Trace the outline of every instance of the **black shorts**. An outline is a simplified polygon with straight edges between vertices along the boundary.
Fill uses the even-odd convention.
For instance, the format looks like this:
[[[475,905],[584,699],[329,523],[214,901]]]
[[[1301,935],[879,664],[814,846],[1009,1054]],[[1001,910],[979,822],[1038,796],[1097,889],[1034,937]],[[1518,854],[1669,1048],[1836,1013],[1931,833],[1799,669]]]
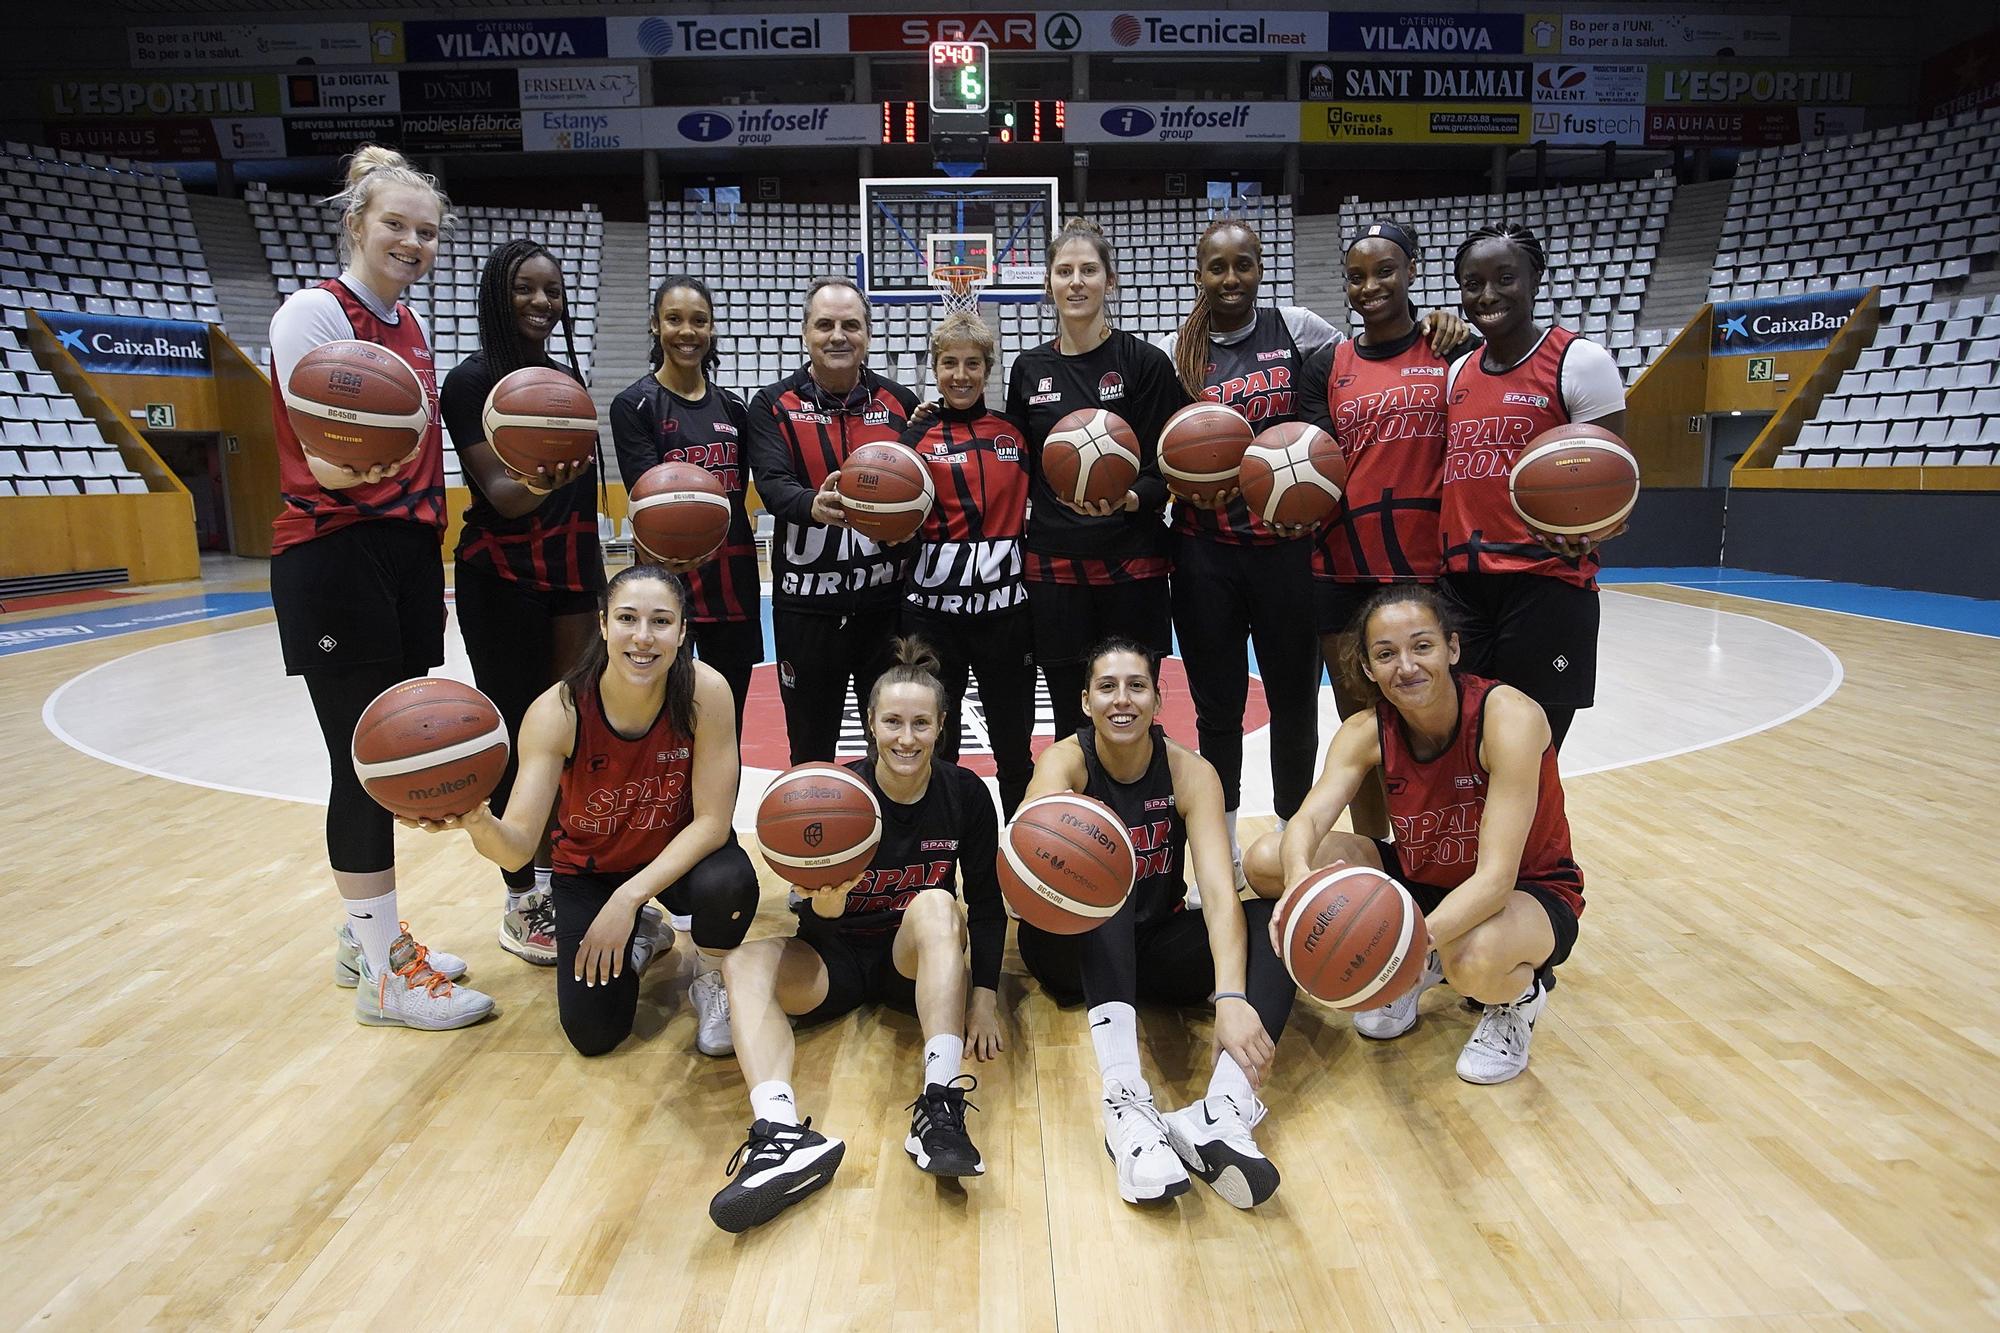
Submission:
[[[1538,574],[1447,573],[1440,588],[1458,615],[1461,650],[1459,670],[1510,684],[1545,706],[1577,709],[1590,707],[1594,701],[1600,609],[1597,591]]]
[[[1536,967],[1538,972],[1561,965],[1570,955],[1578,935],[1579,921],[1567,900],[1552,889],[1540,884],[1518,881],[1515,888],[1535,899],[1549,918],[1555,943],[1552,953]],[[1434,911],[1451,890],[1415,882],[1406,876],[1394,844],[1371,839],[1382,862],[1383,872],[1404,885],[1426,916]]]
[[[271,589],[287,675],[389,662],[430,667],[444,662],[445,607],[443,567],[438,530],[428,525],[396,519],[360,522],[291,547],[272,558]]]
[[[1366,602],[1377,593],[1397,582],[1419,582],[1413,579],[1388,582],[1341,582],[1328,579],[1314,578],[1314,612],[1317,631],[1321,636],[1346,633],[1356,628],[1354,622]]]
[[[1113,635],[1128,637],[1166,657],[1173,647],[1169,578],[1161,577],[1098,585],[1035,582],[1028,584],[1028,602],[1033,630],[1033,651],[1038,664],[1082,663],[1098,642]]]
[[[828,1022],[868,1003],[880,1003],[915,1012],[915,981],[897,971],[893,958],[896,930],[858,931],[843,929],[831,920],[814,915],[809,906],[798,911],[799,927],[796,937],[817,953],[828,973],[828,991],[818,1006],[793,1020],[800,1027]]]

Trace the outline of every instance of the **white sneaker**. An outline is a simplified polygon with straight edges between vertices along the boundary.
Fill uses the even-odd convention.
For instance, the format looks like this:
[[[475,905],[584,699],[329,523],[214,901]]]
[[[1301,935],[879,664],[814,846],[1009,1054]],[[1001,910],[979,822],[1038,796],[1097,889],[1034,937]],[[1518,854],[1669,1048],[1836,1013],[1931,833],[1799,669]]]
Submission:
[[[688,994],[696,1012],[697,1026],[697,1048],[702,1054],[716,1057],[733,1055],[734,1051],[728,996],[720,968],[697,974],[689,986]]]
[[[1115,1162],[1119,1194],[1128,1204],[1172,1199],[1191,1188],[1188,1174],[1170,1143],[1168,1129],[1143,1079],[1134,1086],[1110,1079],[1105,1083],[1103,1100],[1107,1153]]]
[[[1399,1037],[1411,1030],[1417,1022],[1419,1001],[1426,990],[1443,982],[1444,978],[1438,954],[1433,950],[1428,953],[1422,975],[1415,987],[1403,996],[1388,1005],[1360,1011],[1354,1014],[1354,1028],[1359,1035],[1376,1040],[1387,1040]]]
[[[391,970],[378,978],[369,970],[365,954],[361,958],[355,1006],[357,1021],[374,1026],[402,1026],[433,1031],[454,1029],[477,1023],[495,1013],[494,1000],[481,992],[457,985],[431,967],[426,950],[405,932],[397,938],[391,954]]]
[[[1252,1095],[1248,1108],[1240,1107],[1231,1095],[1212,1095],[1163,1117],[1172,1148],[1188,1167],[1230,1204],[1245,1210],[1268,1199],[1280,1183],[1278,1170],[1258,1148],[1250,1130],[1265,1117],[1267,1107]]]
[[[674,935],[662,912],[650,903],[641,908],[635,923],[631,952],[633,967],[641,975],[656,957],[672,948]]]
[[[350,927],[344,922],[337,932],[337,943],[333,966],[333,978],[336,985],[345,988],[356,988],[359,980],[361,949]],[[464,959],[439,950],[426,950],[428,965],[432,971],[452,981],[458,980],[468,970]],[[407,938],[408,924],[399,922],[399,929]]]
[[[1485,1085],[1498,1084],[1512,1079],[1525,1070],[1529,1062],[1529,1049],[1534,1026],[1545,1004],[1546,991],[1538,977],[1528,994],[1515,1002],[1485,1006],[1484,1012],[1457,1061],[1457,1076],[1468,1082]]]

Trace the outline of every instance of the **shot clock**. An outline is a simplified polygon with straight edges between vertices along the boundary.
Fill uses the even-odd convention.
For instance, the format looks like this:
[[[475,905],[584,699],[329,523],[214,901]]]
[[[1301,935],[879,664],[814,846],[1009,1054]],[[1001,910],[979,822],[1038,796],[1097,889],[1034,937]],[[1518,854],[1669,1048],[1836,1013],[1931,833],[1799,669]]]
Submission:
[[[932,112],[987,113],[990,103],[989,48],[987,43],[971,41],[941,41],[930,44],[931,83],[930,104]]]

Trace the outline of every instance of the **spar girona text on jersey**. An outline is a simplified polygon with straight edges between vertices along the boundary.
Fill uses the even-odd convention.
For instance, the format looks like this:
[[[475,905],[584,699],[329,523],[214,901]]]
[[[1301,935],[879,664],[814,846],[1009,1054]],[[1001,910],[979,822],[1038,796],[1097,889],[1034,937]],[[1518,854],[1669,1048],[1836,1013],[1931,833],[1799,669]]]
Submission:
[[[576,728],[570,755],[564,765],[551,840],[553,868],[560,874],[620,874],[638,870],[653,861],[693,818],[692,765],[693,738],[676,732],[665,702],[647,734],[635,739],[619,735],[605,714],[600,694],[593,684],[575,703]]]

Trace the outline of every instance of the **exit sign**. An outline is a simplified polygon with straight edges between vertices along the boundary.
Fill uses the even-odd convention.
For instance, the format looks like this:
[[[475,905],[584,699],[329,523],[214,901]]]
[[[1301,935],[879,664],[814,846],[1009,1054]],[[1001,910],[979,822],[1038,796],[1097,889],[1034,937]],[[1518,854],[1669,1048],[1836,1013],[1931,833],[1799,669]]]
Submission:
[[[1768,356],[1754,356],[1747,359],[1746,366],[1747,381],[1751,383],[1775,383],[1775,358]]]

